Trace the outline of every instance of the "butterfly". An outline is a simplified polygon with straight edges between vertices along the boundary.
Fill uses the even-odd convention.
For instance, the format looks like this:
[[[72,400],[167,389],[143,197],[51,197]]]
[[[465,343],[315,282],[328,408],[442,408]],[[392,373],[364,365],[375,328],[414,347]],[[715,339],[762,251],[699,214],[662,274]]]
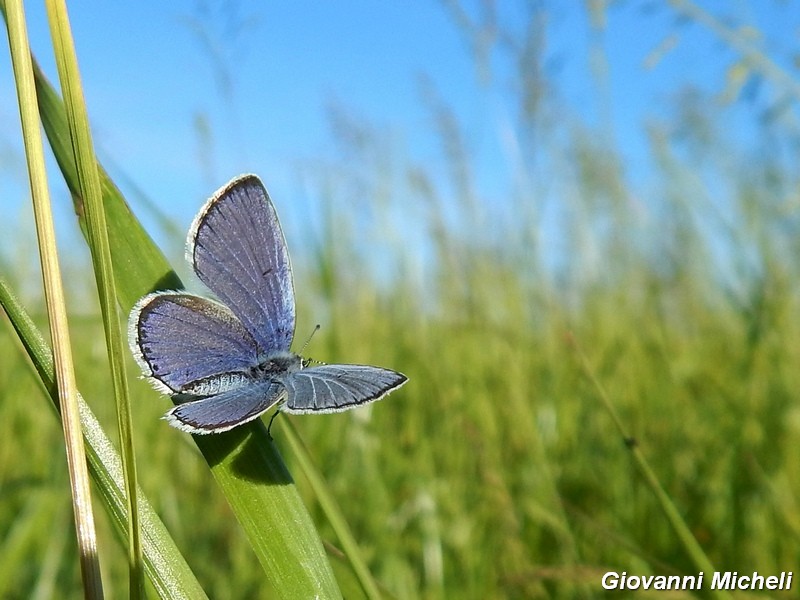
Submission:
[[[182,291],[159,291],[146,295],[134,305],[129,318],[129,345],[138,364],[156,389],[172,396],[178,404],[164,415],[169,424],[191,434],[208,434],[224,432],[255,419],[274,406],[286,413],[327,413],[344,411],[382,398],[403,385],[408,378],[399,372],[375,366],[347,364],[315,364],[290,351],[295,329],[295,304],[292,271],[287,248],[276,211],[264,186],[256,175],[240,175],[215,193],[197,214],[187,236],[186,257],[199,278],[218,299],[214,300]]]

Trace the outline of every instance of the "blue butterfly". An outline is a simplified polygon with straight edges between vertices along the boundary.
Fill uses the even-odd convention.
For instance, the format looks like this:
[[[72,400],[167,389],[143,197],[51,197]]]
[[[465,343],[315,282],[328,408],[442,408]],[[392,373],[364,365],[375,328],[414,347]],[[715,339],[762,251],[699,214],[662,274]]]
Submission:
[[[201,208],[188,233],[186,256],[200,280],[218,297],[219,301],[180,291],[157,292],[146,295],[133,307],[129,321],[129,344],[144,374],[157,389],[181,401],[163,417],[175,428],[194,434],[220,433],[252,420],[274,406],[287,413],[336,413],[380,399],[406,383],[406,376],[393,370],[363,365],[315,365],[290,351],[295,329],[295,307],[292,274],[287,248],[275,209],[260,179],[253,175],[241,175],[222,188]]]

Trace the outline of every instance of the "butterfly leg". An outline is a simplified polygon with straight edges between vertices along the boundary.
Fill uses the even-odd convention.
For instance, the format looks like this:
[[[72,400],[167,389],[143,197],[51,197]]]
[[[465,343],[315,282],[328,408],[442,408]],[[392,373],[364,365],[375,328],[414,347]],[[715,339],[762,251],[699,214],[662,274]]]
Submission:
[[[267,429],[267,433],[271,440],[272,439],[273,439],[271,435],[271,427],[273,422],[280,412],[280,409],[276,409],[269,421]]]

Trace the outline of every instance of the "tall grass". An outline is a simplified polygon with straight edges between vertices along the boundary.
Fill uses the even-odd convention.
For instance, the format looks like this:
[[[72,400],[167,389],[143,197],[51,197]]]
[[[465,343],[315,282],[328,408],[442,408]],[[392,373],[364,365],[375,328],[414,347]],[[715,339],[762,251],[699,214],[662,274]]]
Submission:
[[[538,114],[525,115],[516,133],[522,157],[502,213],[478,191],[464,132],[443,103],[427,95],[440,134],[445,175],[417,162],[379,128],[338,118],[336,127],[346,160],[331,172],[314,170],[311,182],[327,209],[323,232],[309,232],[306,239],[319,240],[316,253],[301,254],[288,238],[295,261],[300,333],[322,323],[306,353],[320,360],[376,363],[401,369],[412,380],[400,393],[374,406],[347,414],[292,418],[319,470],[326,476],[375,578],[397,598],[565,598],[599,595],[599,578],[607,569],[632,573],[691,574],[697,570],[639,474],[575,351],[575,341],[696,539],[719,570],[771,573],[795,569],[800,551],[800,453],[796,452],[800,432],[800,263],[796,191],[796,157],[742,151],[722,134],[698,97],[687,100],[672,129],[654,124],[650,147],[656,170],[646,196],[627,183],[614,148],[593,143],[592,131],[577,127],[535,140],[559,146],[547,180],[565,182],[546,193],[535,179],[542,170],[525,132]],[[28,596],[28,590],[79,590],[74,549],[56,534],[70,523],[62,493],[66,476],[54,455],[60,431],[5,321],[1,323],[0,418],[14,434],[0,443],[0,532],[0,597]],[[140,482],[211,598],[268,598],[259,566],[194,445],[158,420],[165,407],[145,384],[133,382],[131,392]],[[82,391],[110,430],[115,416],[102,400],[109,392],[99,316],[72,320],[77,376]],[[111,597],[125,589],[125,553],[104,542],[105,577]],[[308,483],[298,476],[298,485],[324,539],[336,540]],[[271,430],[292,472],[300,472],[287,446],[283,415]],[[357,188],[366,206],[356,219],[348,202]],[[557,225],[541,216],[554,197],[559,198]],[[112,534],[101,516],[100,541]],[[454,200],[461,218],[449,221]]]

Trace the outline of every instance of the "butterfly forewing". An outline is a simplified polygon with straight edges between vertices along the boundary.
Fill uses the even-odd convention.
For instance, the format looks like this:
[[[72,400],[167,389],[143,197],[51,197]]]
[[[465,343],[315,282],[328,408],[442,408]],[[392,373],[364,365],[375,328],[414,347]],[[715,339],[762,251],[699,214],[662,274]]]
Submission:
[[[173,292],[165,292],[147,295],[139,301],[131,313],[129,335],[131,348],[144,373],[167,392],[182,392],[196,382],[215,376],[248,369],[258,363],[256,343],[238,319],[223,305],[195,295]]]
[[[199,213],[189,233],[187,244],[188,257],[200,279],[233,311],[256,341],[261,355],[289,350],[292,341],[295,323],[295,310],[291,267],[285,241],[275,210],[261,181],[253,175],[245,175],[234,180],[215,194]]]
[[[400,373],[387,369],[363,365],[321,365],[300,370],[289,374],[284,382],[288,391],[286,402],[281,409],[289,413],[338,412],[377,400],[405,383],[408,379]]]
[[[227,391],[218,395],[177,405],[165,414],[165,419],[173,426],[189,433],[200,434],[220,433],[247,422],[253,420],[283,400],[286,395],[286,388],[280,383],[273,381],[266,381]]]

